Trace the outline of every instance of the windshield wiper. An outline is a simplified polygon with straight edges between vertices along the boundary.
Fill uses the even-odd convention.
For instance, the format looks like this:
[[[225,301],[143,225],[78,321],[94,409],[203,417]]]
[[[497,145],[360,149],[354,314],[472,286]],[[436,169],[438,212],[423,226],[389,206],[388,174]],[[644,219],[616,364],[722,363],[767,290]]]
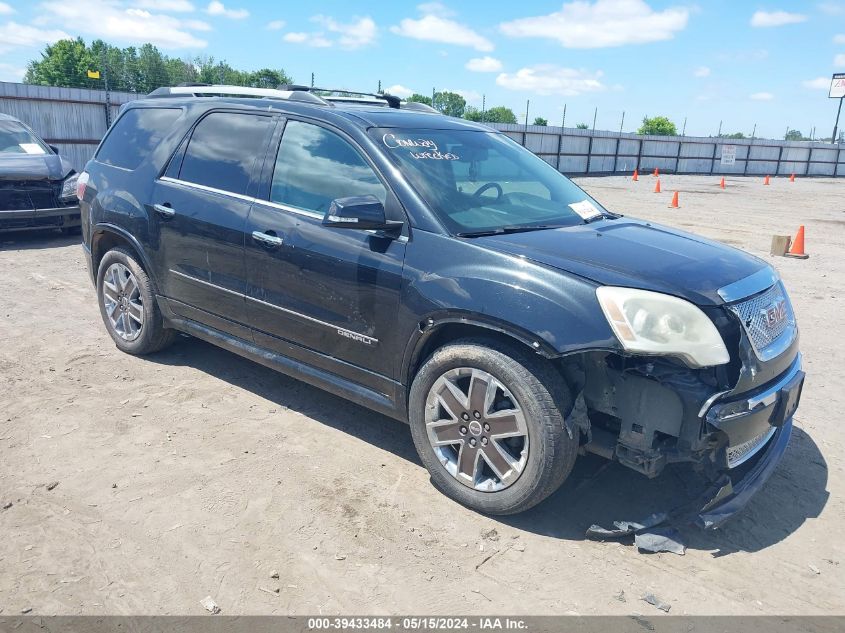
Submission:
[[[569,226],[562,224],[555,225],[538,225],[516,226],[506,226],[493,229],[470,232],[461,232],[455,234],[459,237],[477,237],[515,233],[554,229]]]

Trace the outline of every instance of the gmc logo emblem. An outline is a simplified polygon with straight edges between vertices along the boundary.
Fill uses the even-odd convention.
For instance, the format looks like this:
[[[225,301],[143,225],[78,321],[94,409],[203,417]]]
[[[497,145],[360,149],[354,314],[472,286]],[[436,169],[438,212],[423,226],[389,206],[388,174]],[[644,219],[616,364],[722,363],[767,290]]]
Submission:
[[[781,299],[762,311],[766,319],[767,326],[771,328],[779,324],[786,319],[787,314],[786,311],[786,303],[785,299]]]

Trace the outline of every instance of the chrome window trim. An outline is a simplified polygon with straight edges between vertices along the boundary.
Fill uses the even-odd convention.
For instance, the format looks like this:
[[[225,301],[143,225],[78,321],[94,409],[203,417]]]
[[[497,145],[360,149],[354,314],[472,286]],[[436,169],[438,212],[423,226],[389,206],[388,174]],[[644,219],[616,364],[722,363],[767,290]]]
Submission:
[[[252,301],[280,311],[317,324],[333,329],[340,335],[355,340],[359,340],[368,345],[378,344],[379,340],[377,338],[362,334],[315,318],[238,292],[175,270],[169,269],[170,272],[190,281],[195,282],[214,289],[220,290],[238,297]]]
[[[169,183],[188,188],[216,194],[230,197],[249,202],[255,202],[255,198],[250,196],[216,188],[166,176],[162,176],[158,181]]]
[[[269,207],[308,217],[315,219],[322,220],[323,216],[317,212],[294,207],[281,203],[269,200],[259,199],[255,198],[253,202]]]
[[[763,291],[767,290],[779,280],[779,276],[772,267],[767,265],[766,267],[749,276],[727,285],[717,290],[718,295],[727,303],[731,303],[746,298]]]

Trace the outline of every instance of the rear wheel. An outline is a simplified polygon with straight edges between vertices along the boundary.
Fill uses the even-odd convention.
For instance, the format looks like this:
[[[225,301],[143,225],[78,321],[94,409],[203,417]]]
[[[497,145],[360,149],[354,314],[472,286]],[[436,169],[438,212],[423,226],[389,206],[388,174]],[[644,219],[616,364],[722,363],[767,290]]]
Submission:
[[[141,355],[156,352],[169,345],[175,337],[175,332],[164,327],[164,321],[154,296],[151,283],[145,271],[130,252],[120,247],[107,252],[102,259],[98,268],[97,289],[100,311],[107,330],[118,348],[127,353]]]
[[[490,514],[511,514],[525,510],[540,502],[557,489],[571,471],[577,452],[577,435],[571,435],[564,422],[563,413],[571,409],[571,396],[562,378],[548,362],[514,345],[504,345],[494,342],[468,340],[449,345],[436,351],[421,368],[412,385],[409,405],[411,428],[415,445],[436,486],[463,505]]]

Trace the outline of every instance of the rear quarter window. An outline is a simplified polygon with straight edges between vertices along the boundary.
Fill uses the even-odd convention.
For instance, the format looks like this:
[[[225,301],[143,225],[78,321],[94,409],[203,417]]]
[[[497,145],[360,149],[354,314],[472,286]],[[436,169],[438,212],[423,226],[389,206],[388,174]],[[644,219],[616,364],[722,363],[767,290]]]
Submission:
[[[130,170],[135,170],[170,130],[182,111],[177,108],[133,108],[128,110],[121,116],[107,135],[96,156],[98,162]]]

